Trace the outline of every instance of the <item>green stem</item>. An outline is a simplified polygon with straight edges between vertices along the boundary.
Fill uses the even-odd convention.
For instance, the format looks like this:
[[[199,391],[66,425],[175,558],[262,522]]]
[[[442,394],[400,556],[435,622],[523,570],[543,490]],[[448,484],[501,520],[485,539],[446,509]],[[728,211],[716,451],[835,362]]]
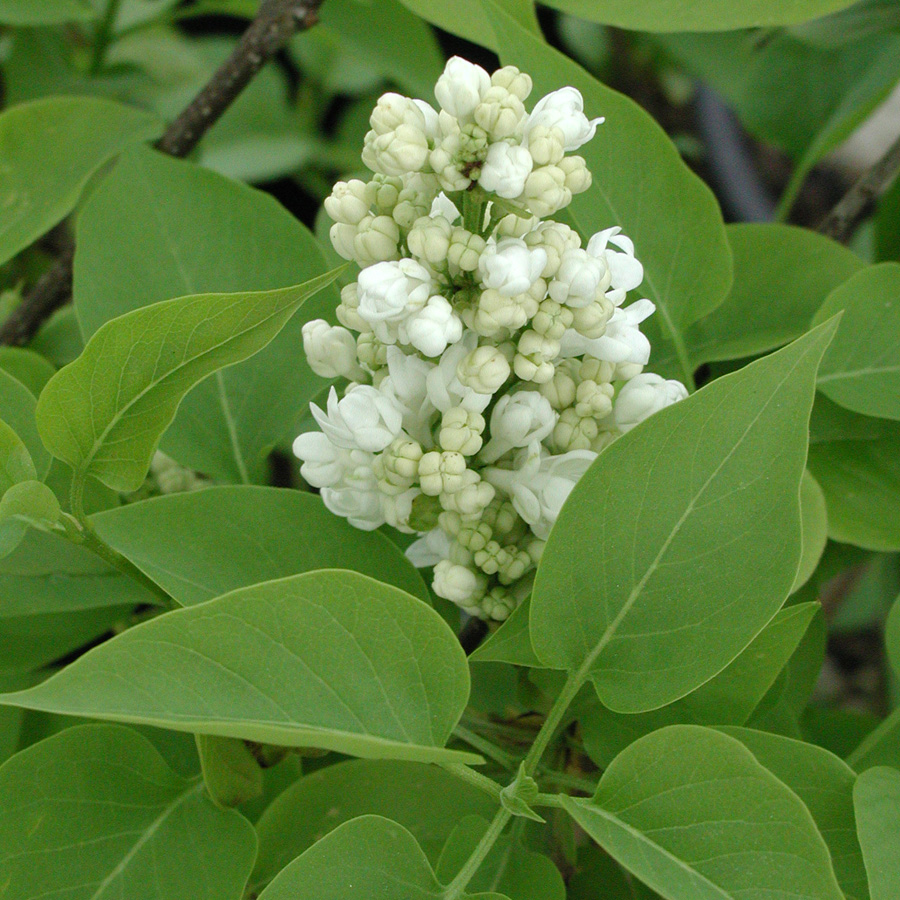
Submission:
[[[475,749],[483,755],[491,759],[507,770],[512,771],[516,766],[516,760],[489,740],[461,725],[457,725],[454,729],[454,735]]]
[[[70,529],[66,529],[66,536],[75,543],[86,548],[123,574],[133,579],[158,598],[166,608],[175,609],[181,607],[166,591],[129,560],[101,539],[94,529],[84,510],[83,500],[85,485],[84,477],[76,473],[73,478],[70,488],[70,509],[80,528],[76,536]]]
[[[483,235],[484,223],[484,214],[485,204],[482,192],[476,188],[463,192],[463,215],[464,227],[475,235]]]
[[[491,850],[512,816],[505,808],[501,808],[497,812],[484,835],[454,879],[446,888],[443,894],[443,900],[458,900]]]
[[[539,793],[536,799],[530,803],[531,806],[561,808],[563,807],[562,798],[566,795],[551,793]]]
[[[562,690],[554,702],[525,759],[525,768],[526,774],[533,776],[542,757],[572,702],[587,678],[589,668],[586,663],[576,672],[570,673]]]
[[[502,786],[492,779],[477,772],[465,765],[456,763],[444,763],[440,765],[444,770],[465,782],[488,794],[499,803]]]
[[[92,56],[89,71],[91,75],[97,75],[102,71],[104,64],[107,50],[112,40],[115,23],[122,0],[108,0],[103,18],[98,27],[93,46]]]

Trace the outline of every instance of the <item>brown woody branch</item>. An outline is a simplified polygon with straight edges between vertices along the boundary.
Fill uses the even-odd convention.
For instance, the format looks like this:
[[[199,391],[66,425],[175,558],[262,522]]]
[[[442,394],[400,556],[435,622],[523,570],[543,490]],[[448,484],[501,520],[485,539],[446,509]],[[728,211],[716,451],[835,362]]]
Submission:
[[[843,244],[850,239],[861,222],[870,214],[883,191],[889,187],[900,171],[900,136],[881,158],[881,159],[865,172],[847,192],[820,224],[818,230],[823,234]]]
[[[208,130],[216,123],[265,64],[280,51],[294,34],[315,24],[321,0],[263,0],[260,9],[232,53],[193,100],[171,124],[156,145],[157,149],[171,156],[184,157],[194,149]],[[55,263],[42,277],[0,328],[0,345],[22,345],[28,343],[45,320],[71,298],[74,249],[68,249],[61,254]]]

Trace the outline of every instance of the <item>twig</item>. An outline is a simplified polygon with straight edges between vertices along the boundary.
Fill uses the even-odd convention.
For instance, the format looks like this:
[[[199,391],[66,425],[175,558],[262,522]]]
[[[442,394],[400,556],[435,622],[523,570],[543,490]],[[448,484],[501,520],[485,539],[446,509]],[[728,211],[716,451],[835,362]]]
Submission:
[[[156,145],[157,149],[171,156],[184,157],[194,149],[205,134],[221,117],[268,60],[281,50],[294,33],[315,25],[321,0],[263,0],[260,10],[243,35],[232,53],[188,106],[171,124]],[[42,277],[0,328],[0,345],[22,345],[28,342],[51,313],[66,303],[71,295],[74,249],[62,253],[58,260]]]
[[[850,239],[858,226],[871,211],[882,192],[889,186],[900,171],[900,136],[887,151],[847,192],[819,225],[818,231],[839,242],[844,243]]]

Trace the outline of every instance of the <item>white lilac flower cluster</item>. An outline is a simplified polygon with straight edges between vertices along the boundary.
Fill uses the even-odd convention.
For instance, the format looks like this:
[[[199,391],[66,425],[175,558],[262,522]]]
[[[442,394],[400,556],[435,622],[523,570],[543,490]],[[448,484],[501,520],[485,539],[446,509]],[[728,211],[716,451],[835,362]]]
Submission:
[[[651,349],[639,326],[655,309],[648,299],[625,305],[626,295],[644,280],[630,240],[613,227],[593,235],[586,244],[566,225],[547,219],[589,186],[591,177],[583,158],[570,154],[592,138],[601,119],[586,118],[581,94],[570,86],[546,95],[527,113],[531,79],[512,66],[493,72],[453,57],[435,87],[439,112],[423,101],[386,93],[374,108],[362,156],[375,177],[338,183],[325,202],[336,252],[361,267],[357,281],[343,289],[336,327],[318,319],[304,325],[304,348],[312,370],[325,377],[350,380],[341,395],[332,387],[324,410],[311,406],[320,431],[302,434],[293,445],[305,480],[320,491],[327,508],[361,530],[384,525],[421,536],[407,551],[416,566],[434,568],[433,591],[474,615],[502,621],[528,593],[547,536],[570,490],[605,446],[654,412],[687,396],[683,385],[643,371]]]

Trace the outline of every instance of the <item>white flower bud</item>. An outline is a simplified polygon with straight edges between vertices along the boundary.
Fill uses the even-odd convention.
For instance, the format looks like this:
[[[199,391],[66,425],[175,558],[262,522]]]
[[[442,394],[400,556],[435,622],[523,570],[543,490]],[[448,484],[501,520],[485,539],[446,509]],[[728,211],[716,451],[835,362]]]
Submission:
[[[468,568],[453,564],[448,560],[441,560],[434,568],[433,590],[439,596],[461,606],[472,606],[485,592],[487,585],[487,578],[483,574],[475,572]]]
[[[488,135],[493,141],[500,141],[512,137],[521,131],[526,114],[522,100],[503,87],[491,86],[475,109],[473,115],[474,120]]]
[[[330,390],[327,403],[327,412],[323,412],[316,404],[310,404],[311,411],[323,433],[338,447],[375,452],[383,450],[400,433],[402,422],[401,411],[389,398],[373,387],[365,385],[357,385],[348,389],[340,401],[334,388]]]
[[[536,217],[545,217],[551,215],[567,205],[572,200],[572,194],[565,186],[565,173],[556,165],[545,165],[532,171],[526,182],[522,197],[523,201]]]
[[[435,95],[442,110],[462,121],[468,120],[491,86],[490,76],[483,68],[454,55],[447,63],[435,87]]]
[[[626,236],[620,233],[621,229],[614,227],[595,234],[588,242],[587,251],[591,255],[604,258],[609,269],[611,281],[611,290],[607,292],[607,296],[614,306],[620,306],[626,297],[627,292],[638,287],[643,280],[643,265],[635,258],[633,242]],[[611,249],[610,244],[620,249],[618,250]]]
[[[456,405],[481,413],[490,402],[492,395],[478,392],[461,382],[458,376],[458,369],[463,360],[477,348],[478,335],[473,332],[465,331],[461,340],[447,349],[441,357],[437,365],[432,367],[426,376],[425,387],[428,400],[437,410],[444,412]]]
[[[533,169],[533,160],[528,150],[520,146],[502,142],[492,144],[489,149],[479,177],[479,185],[485,190],[493,192],[502,198],[515,199],[523,193],[526,180]]]
[[[495,290],[485,290],[480,295],[477,307],[469,325],[479,334],[486,337],[496,337],[504,328],[514,333],[528,322],[530,307],[538,305],[526,295],[515,297],[506,296]]]
[[[411,188],[406,188],[400,192],[397,203],[392,212],[392,218],[402,229],[410,229],[421,217],[426,217],[431,205],[430,196]]]
[[[346,327],[354,331],[361,332],[371,331],[371,327],[358,314],[358,287],[355,281],[341,289],[341,302],[336,309],[336,314],[339,322]]]
[[[496,242],[489,243],[479,262],[478,272],[484,287],[494,289],[507,296],[515,296],[526,292],[534,285],[546,263],[546,253],[540,248],[531,250],[521,238],[503,238]]]
[[[419,463],[423,455],[422,446],[417,442],[404,437],[399,437],[394,440],[384,451],[379,458],[380,467],[389,493],[398,493],[406,490],[412,486],[418,476]]]
[[[449,263],[464,272],[474,272],[478,267],[479,261],[487,245],[485,239],[472,233],[460,226],[455,226],[452,230],[447,255],[447,259]]]
[[[413,488],[401,493],[391,494],[381,494],[380,501],[382,512],[386,524],[405,534],[415,534],[416,530],[410,526],[410,520],[413,514],[413,502],[422,495],[418,489]]]
[[[589,306],[609,283],[609,274],[604,262],[581,249],[568,249],[562,255],[559,268],[554,278],[550,283],[548,289],[551,298],[559,303],[567,305],[574,309]]]
[[[404,125],[414,126],[424,133],[426,126],[425,116],[421,108],[411,99],[393,92],[387,92],[379,98],[370,117],[370,125],[375,134],[379,136],[391,134]]]
[[[592,183],[592,176],[583,157],[577,156],[565,156],[557,165],[564,172],[565,178],[564,182],[566,189],[574,195],[586,191]]]
[[[615,367],[615,375],[609,380],[623,381],[627,381],[635,377],[643,371],[644,366],[639,364],[631,363],[618,363]]]
[[[482,434],[485,428],[485,420],[481,414],[461,407],[452,407],[443,414],[440,433],[438,438],[440,446],[444,450],[458,452],[465,456],[477,455],[483,444]]]
[[[563,132],[559,129],[551,128],[544,126],[537,126],[530,129],[526,134],[524,143],[533,159],[535,166],[557,165],[564,157],[565,152]]]
[[[429,163],[436,173],[440,186],[444,191],[453,192],[466,190],[472,182],[471,172],[463,173],[464,164],[461,160],[461,142],[458,136],[451,136],[444,139],[429,155]]]
[[[392,218],[385,216],[367,216],[359,224],[353,242],[353,258],[363,268],[379,262],[396,260],[400,258],[398,243],[400,238],[399,228]]]
[[[430,496],[437,496],[443,493],[453,493],[463,485],[462,475],[468,470],[465,458],[461,453],[453,451],[431,451],[424,454],[419,462],[418,471],[419,483],[423,493]]]
[[[612,384],[608,383],[598,383],[594,381],[583,381],[576,390],[576,401],[574,409],[579,416],[584,417],[603,418],[611,412],[613,407],[612,400],[614,392]]]
[[[615,310],[608,322],[603,336],[595,339],[588,339],[572,329],[566,332],[560,342],[560,355],[565,358],[582,356],[586,354],[605,361],[616,363],[628,362],[644,365],[649,361],[650,347],[648,339],[639,330],[639,324],[655,311],[655,306],[650,300],[642,299],[625,308],[620,307]]]
[[[522,380],[542,384],[550,380],[553,376],[555,369],[554,361],[559,352],[560,345],[559,341],[545,337],[532,330],[527,330],[521,336],[519,340],[513,366],[516,375]]]
[[[542,336],[552,340],[558,341],[568,328],[572,326],[574,319],[574,311],[561,305],[553,299],[547,298],[541,302],[531,324],[532,329]]]
[[[570,373],[561,367],[557,367],[552,378],[539,386],[539,391],[548,401],[555,410],[562,410],[574,405],[576,392],[576,384]]]
[[[311,369],[318,375],[325,378],[345,377],[356,380],[365,379],[365,374],[357,363],[356,342],[350,331],[340,326],[332,326],[322,319],[317,319],[303,324],[302,331],[304,351]]]
[[[475,349],[461,360],[457,368],[457,377],[463,386],[469,387],[475,392],[486,395],[493,395],[506,382],[510,374],[510,365],[504,355],[498,348],[490,346],[482,346]]]
[[[607,324],[614,310],[613,306],[605,296],[601,295],[589,305],[573,310],[572,328],[584,337],[592,339],[602,337],[605,332]]]
[[[429,144],[423,125],[400,124],[395,130],[380,134],[373,130],[366,134],[362,156],[363,162],[373,171],[388,175],[398,176],[418,171],[424,167],[429,157]]]
[[[533,390],[525,390],[504,395],[497,403],[491,415],[490,440],[481,453],[480,460],[490,464],[512,449],[527,446],[533,442],[543,441],[553,431],[558,417],[545,397]]]
[[[398,201],[400,193],[404,187],[404,181],[398,177],[375,174],[368,186],[372,193],[373,200],[372,204],[379,214],[390,215]]]
[[[564,254],[568,250],[581,248],[581,239],[577,232],[564,224],[551,221],[541,223],[534,229],[523,237],[527,245],[533,248],[539,247],[545,250],[547,257],[547,262],[541,274],[544,279],[552,279],[558,271]]]
[[[412,255],[433,265],[439,264],[447,259],[451,240],[451,235],[454,230],[447,219],[441,215],[420,217],[415,222],[407,238],[407,245]]]
[[[376,372],[385,366],[387,361],[387,345],[380,341],[373,332],[369,331],[360,334],[356,342],[356,352],[359,362],[371,372]]]
[[[620,431],[624,433],[630,430],[650,416],[662,409],[686,398],[688,393],[684,385],[675,380],[666,380],[654,373],[642,373],[624,384],[618,395],[615,404],[615,421]]]
[[[356,225],[369,214],[369,209],[374,199],[374,192],[369,185],[357,179],[346,182],[336,182],[330,196],[325,199],[324,204],[325,210],[334,222]]]
[[[494,71],[491,77],[491,85],[504,88],[524,102],[530,94],[533,86],[531,77],[514,66],[506,66]]]
[[[537,218],[527,215],[521,212],[507,214],[498,222],[495,231],[497,238],[506,237],[522,238],[537,226],[539,222]]]
[[[400,337],[428,357],[436,357],[441,355],[449,344],[459,341],[463,333],[462,323],[450,304],[442,295],[432,295],[422,309],[412,314],[400,327]]]
[[[455,484],[453,492],[445,492],[440,495],[440,501],[445,510],[457,512],[470,521],[481,516],[484,510],[494,498],[495,490],[493,486],[481,480],[480,475],[472,470],[467,470],[461,477],[459,482]]]
[[[580,415],[573,407],[562,411],[559,421],[554,430],[551,442],[553,450],[558,453],[564,453],[575,450],[585,450],[592,449],[592,443],[599,433],[598,423],[593,417]]]
[[[330,227],[329,236],[333,247],[339,256],[346,260],[354,260],[354,240],[357,234],[357,230],[356,226],[343,223],[335,223]]]
[[[525,125],[525,133],[538,126],[560,129],[564,136],[564,147],[566,151],[575,150],[593,138],[598,124],[604,121],[603,117],[588,120],[584,114],[584,102],[581,94],[575,87],[564,87],[545,96],[536,105]]]

